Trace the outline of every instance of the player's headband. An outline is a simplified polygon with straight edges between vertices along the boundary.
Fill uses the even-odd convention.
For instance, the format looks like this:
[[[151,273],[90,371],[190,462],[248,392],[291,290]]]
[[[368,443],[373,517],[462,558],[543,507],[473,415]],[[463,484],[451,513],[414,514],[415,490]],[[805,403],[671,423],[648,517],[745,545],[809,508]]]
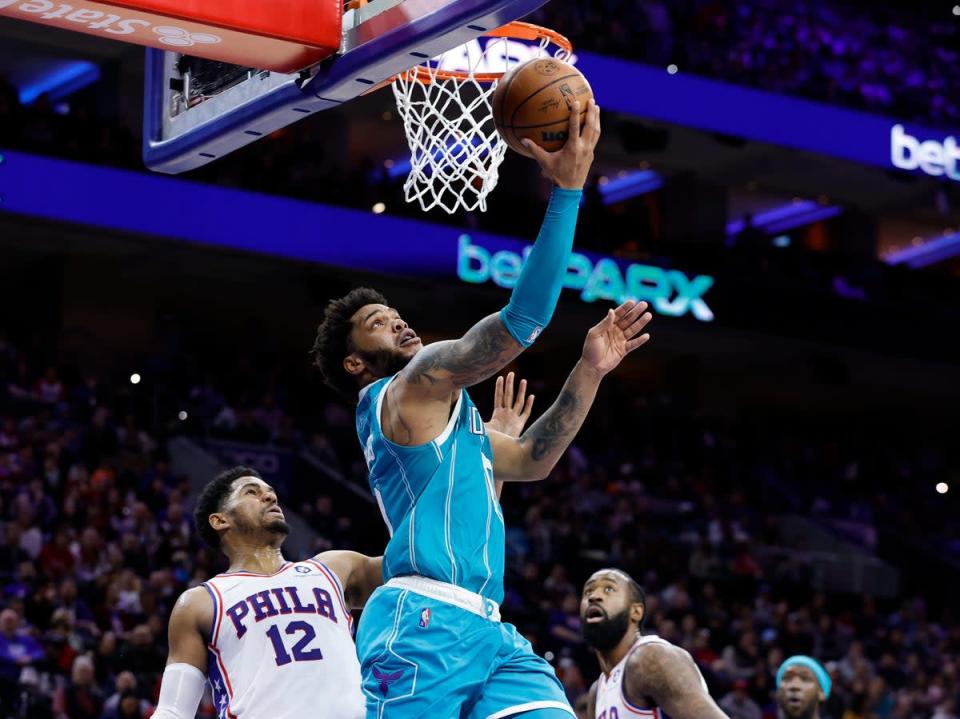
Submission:
[[[788,668],[795,666],[802,666],[811,670],[815,676],[826,698],[829,698],[832,685],[832,681],[828,673],[821,663],[811,657],[803,655],[796,655],[785,660],[778,670],[776,677],[776,686],[779,690],[783,676]]]

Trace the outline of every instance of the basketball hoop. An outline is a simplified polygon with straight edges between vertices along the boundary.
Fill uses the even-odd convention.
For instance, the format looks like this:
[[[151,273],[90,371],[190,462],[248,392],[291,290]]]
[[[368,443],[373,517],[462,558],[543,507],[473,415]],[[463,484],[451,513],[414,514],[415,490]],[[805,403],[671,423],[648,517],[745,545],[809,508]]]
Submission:
[[[515,21],[466,44],[447,52],[395,77],[392,86],[411,154],[411,168],[404,184],[406,202],[417,202],[424,211],[438,207],[451,214],[460,209],[486,211],[486,197],[497,184],[499,167],[508,148],[494,126],[490,101],[499,80],[512,67],[532,59],[546,57],[568,60],[573,52],[570,41],[555,31],[528,23]]]

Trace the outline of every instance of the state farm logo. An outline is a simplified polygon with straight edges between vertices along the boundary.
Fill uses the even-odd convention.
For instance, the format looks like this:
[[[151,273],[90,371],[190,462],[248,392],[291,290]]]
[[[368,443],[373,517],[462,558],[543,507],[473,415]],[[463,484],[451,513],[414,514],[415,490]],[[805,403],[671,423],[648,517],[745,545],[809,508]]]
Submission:
[[[126,36],[138,34],[152,28],[160,43],[173,47],[186,47],[221,43],[223,38],[207,32],[190,32],[182,28],[168,25],[156,26],[144,15],[123,17],[115,12],[117,8],[105,6],[91,1],[83,6],[43,0],[0,0],[0,15],[6,15],[71,29],[103,33],[116,36]]]
[[[215,35],[208,33],[192,33],[178,27],[170,26],[159,26],[153,28],[153,32],[160,37],[160,42],[170,46],[183,47],[193,46],[197,44],[216,44],[221,42],[221,38]]]

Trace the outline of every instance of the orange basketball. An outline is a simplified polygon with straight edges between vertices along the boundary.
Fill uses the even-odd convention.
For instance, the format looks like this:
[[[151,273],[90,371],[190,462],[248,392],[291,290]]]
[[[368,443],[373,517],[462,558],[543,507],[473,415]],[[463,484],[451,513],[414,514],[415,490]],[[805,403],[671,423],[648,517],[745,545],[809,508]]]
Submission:
[[[510,148],[524,156],[532,156],[521,144],[522,138],[528,138],[546,150],[555,151],[563,147],[567,139],[570,113],[574,102],[579,100],[581,104],[581,123],[585,115],[588,101],[593,97],[592,89],[583,74],[566,62],[554,59],[536,59],[517,66],[504,75],[494,92],[492,103],[493,119],[498,131]]]

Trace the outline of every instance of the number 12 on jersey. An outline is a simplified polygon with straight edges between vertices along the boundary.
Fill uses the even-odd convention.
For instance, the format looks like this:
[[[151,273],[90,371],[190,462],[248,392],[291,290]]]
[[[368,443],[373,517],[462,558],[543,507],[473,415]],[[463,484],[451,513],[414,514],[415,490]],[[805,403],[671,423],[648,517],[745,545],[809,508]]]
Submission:
[[[286,626],[284,633],[291,636],[301,633],[303,634],[291,649],[292,655],[287,652],[281,633],[279,625],[275,624],[268,629],[266,633],[270,639],[275,653],[275,661],[278,666],[283,666],[295,661],[316,661],[324,658],[320,648],[309,649],[308,645],[316,638],[315,628],[306,621],[291,621]]]

